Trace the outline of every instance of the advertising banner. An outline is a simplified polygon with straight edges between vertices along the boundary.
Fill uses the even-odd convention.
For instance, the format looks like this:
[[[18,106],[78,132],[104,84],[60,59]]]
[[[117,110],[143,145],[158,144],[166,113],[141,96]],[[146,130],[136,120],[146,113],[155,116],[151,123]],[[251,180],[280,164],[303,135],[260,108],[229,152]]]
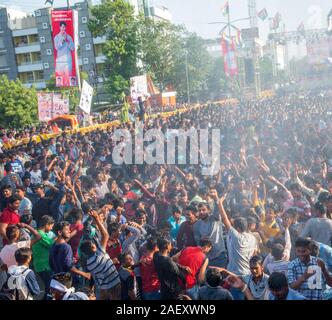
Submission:
[[[39,121],[48,121],[53,118],[52,117],[53,96],[53,93],[44,93],[40,92],[37,94],[38,102],[38,109]]]
[[[89,114],[91,110],[91,106],[93,95],[93,88],[88,82],[84,80],[83,83],[81,95],[80,104],[80,109]]]
[[[79,74],[77,52],[78,43],[77,34],[77,20],[74,10],[53,10],[51,18],[52,24],[52,37],[54,48],[54,59],[55,71],[56,87],[72,87],[79,86]]]
[[[38,95],[38,107],[39,121],[43,121],[47,122],[57,116],[69,113],[69,98],[60,93],[44,93],[40,92]]]
[[[69,98],[61,93],[54,93],[53,96],[53,103],[52,114],[52,118],[65,114],[69,114]]]
[[[131,86],[130,90],[131,92],[131,98],[134,103],[136,103],[137,102],[139,97],[142,97],[143,102],[148,95],[149,95],[148,90],[147,76],[145,75],[141,76],[132,77],[130,80]]]

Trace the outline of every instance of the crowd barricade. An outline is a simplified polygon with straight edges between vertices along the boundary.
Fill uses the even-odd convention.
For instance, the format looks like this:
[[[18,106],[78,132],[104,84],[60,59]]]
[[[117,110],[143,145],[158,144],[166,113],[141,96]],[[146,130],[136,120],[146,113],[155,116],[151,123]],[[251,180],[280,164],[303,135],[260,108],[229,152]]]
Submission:
[[[99,130],[106,130],[112,127],[121,125],[121,120],[116,120],[106,123],[100,124],[96,124],[86,127],[84,127],[62,131],[58,133],[42,134],[34,135],[31,139],[31,141],[38,143],[44,140],[48,140],[55,137],[59,136],[64,132],[67,134],[74,134],[79,133],[84,134]],[[194,109],[205,107],[208,105],[206,104],[195,104],[189,108],[185,108],[177,109],[173,111],[163,112],[155,114],[152,114],[146,117],[147,119],[164,118],[168,118],[177,114],[180,114],[188,111]],[[3,144],[4,149],[10,149],[19,146],[28,144],[31,138],[23,138],[25,139],[16,140],[13,142]],[[238,103],[238,99],[228,99],[214,102],[211,102],[221,105],[233,105]]]

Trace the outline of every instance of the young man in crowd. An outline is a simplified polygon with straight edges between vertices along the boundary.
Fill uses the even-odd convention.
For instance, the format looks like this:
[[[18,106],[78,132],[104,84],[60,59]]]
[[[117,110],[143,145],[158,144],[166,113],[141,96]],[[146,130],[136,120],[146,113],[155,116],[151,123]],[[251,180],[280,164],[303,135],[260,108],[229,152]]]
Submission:
[[[121,285],[118,271],[106,251],[109,235],[101,221],[100,217],[96,211],[92,210],[88,213],[94,220],[101,235],[101,238],[97,245],[91,240],[86,240],[81,243],[80,248],[81,252],[85,257],[86,263],[85,268],[91,275],[95,283],[96,295],[98,300],[121,300]]]
[[[146,251],[145,255],[141,257],[140,264],[139,264],[141,279],[142,277],[142,296],[143,300],[160,300],[160,282],[154,264],[153,257],[156,252],[158,252],[157,240],[151,236],[146,242]]]
[[[33,260],[33,264],[34,270],[37,274],[42,280],[45,288],[45,297],[49,290],[49,286],[51,279],[52,271],[49,263],[49,259],[50,249],[54,243],[54,238],[49,235],[52,230],[54,225],[54,219],[50,216],[45,215],[41,217],[38,229],[38,233],[40,237],[39,241],[32,245]]]
[[[295,244],[296,252],[298,258],[290,262],[288,266],[288,282],[291,289],[295,290],[304,296],[307,300],[322,300],[323,284],[324,279],[330,287],[332,284],[332,277],[327,270],[324,262],[311,255],[311,240],[304,238],[298,238]]]
[[[49,260],[50,266],[54,274],[66,272],[71,272],[86,279],[90,280],[91,275],[76,268],[74,264],[73,253],[71,246],[67,243],[70,238],[70,226],[68,222],[63,221],[55,224],[53,230],[57,237],[54,243],[50,249]]]
[[[37,280],[36,276],[33,270],[29,269],[29,266],[32,259],[32,252],[30,248],[26,247],[22,247],[15,251],[15,256],[16,264],[11,265],[8,269],[8,274],[7,287],[12,294],[14,295],[16,300],[33,300],[34,296],[38,296],[40,293],[40,289]]]
[[[214,266],[221,267],[225,267],[227,263],[225,242],[223,235],[223,223],[220,215],[217,208],[215,207],[212,213],[210,205],[206,202],[202,202],[198,205],[199,215],[199,220],[193,225],[194,237],[196,243],[200,243],[201,240],[205,239],[209,239],[212,244],[212,249],[208,255],[209,261],[209,265]],[[216,189],[211,192],[214,201],[217,202],[219,201],[218,195]]]
[[[181,265],[190,268],[191,272],[186,274],[186,279],[185,284],[186,294],[196,300],[199,286],[205,281],[205,275],[209,262],[207,255],[212,249],[212,243],[208,240],[201,240],[200,246],[194,247],[187,247],[180,251],[179,253],[172,257],[173,260]]]

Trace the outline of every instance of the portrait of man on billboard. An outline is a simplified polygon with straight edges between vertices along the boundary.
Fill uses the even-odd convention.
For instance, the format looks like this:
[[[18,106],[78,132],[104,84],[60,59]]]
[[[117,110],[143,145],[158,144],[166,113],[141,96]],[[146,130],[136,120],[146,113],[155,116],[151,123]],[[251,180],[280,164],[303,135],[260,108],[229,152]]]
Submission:
[[[55,70],[56,74],[60,75],[64,77],[68,77],[72,76],[73,66],[72,55],[71,51],[75,51],[75,47],[74,42],[71,36],[66,33],[66,29],[67,23],[61,20],[60,25],[60,32],[54,37],[54,41],[55,49],[57,50],[57,54]]]

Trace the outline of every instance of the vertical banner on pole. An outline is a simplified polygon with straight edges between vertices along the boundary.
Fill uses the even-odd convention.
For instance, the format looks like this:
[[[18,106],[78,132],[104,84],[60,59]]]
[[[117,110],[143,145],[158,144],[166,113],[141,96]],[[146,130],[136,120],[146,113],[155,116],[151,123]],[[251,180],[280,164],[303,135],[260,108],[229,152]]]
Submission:
[[[77,18],[74,10],[53,10],[51,15],[52,27],[52,34],[54,49],[54,57],[55,71],[56,87],[75,87],[80,85],[77,51],[78,45],[78,37],[76,36],[77,30]]]
[[[224,59],[224,66],[225,74],[229,77],[233,77],[237,75],[238,73],[238,69],[236,57],[236,51],[235,44],[233,39],[230,39],[223,35],[222,40],[222,51]]]

